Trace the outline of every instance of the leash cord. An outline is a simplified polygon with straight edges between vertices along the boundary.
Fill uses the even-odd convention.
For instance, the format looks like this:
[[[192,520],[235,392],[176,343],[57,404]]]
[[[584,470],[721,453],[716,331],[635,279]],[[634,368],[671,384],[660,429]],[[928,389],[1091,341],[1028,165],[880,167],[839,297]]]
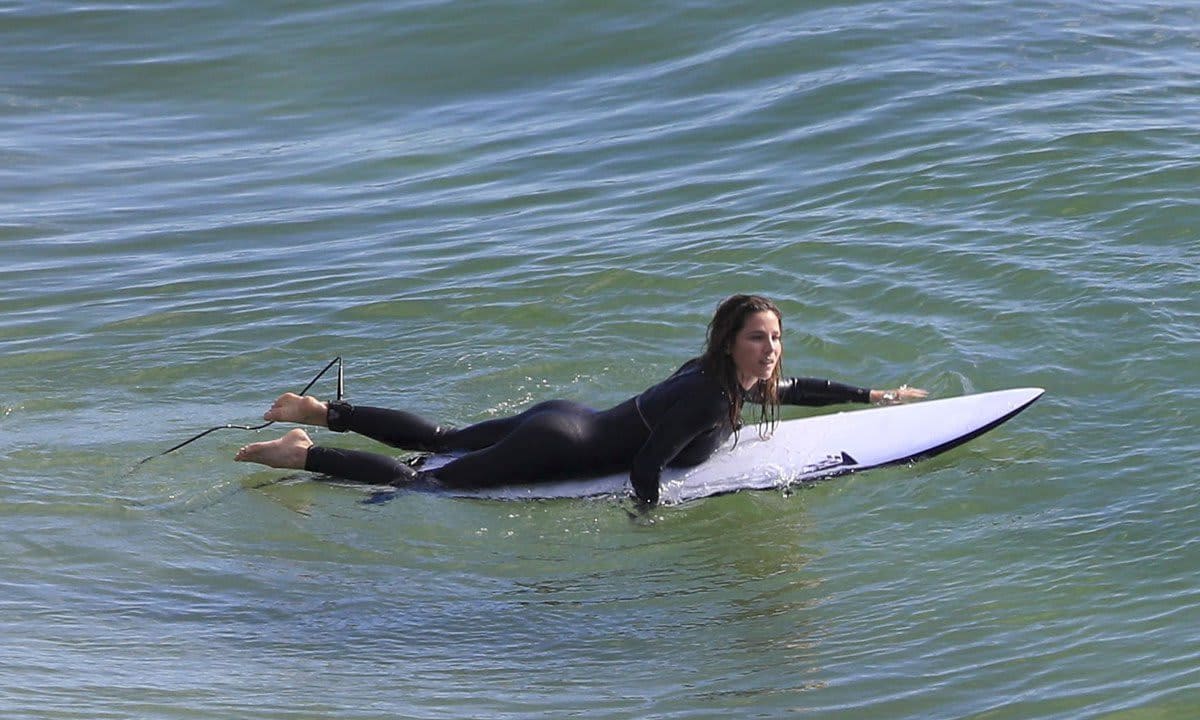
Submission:
[[[141,460],[135,465],[134,469],[153,459],[164,456],[182,448],[216,431],[226,429],[233,429],[251,431],[263,429],[277,422],[273,420],[254,426],[231,424],[218,425],[203,431],[166,450],[154,455],[149,456]],[[297,394],[304,397],[317,381],[336,364],[338,368],[337,379],[337,400],[342,400],[344,393],[344,380],[342,358],[338,356],[332,360]]]

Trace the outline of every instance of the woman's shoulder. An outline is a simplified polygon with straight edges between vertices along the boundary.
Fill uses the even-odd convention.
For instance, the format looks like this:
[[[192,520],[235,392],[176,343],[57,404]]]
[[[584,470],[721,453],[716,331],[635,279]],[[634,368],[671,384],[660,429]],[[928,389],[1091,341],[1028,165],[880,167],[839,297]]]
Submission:
[[[715,376],[703,365],[700,358],[692,358],[681,365],[672,375],[667,378],[667,382],[677,380],[682,384],[692,385],[698,387],[709,387],[716,390],[721,391],[721,387]]]
[[[684,362],[670,377],[674,377],[686,374],[695,373],[703,373],[703,369],[700,357],[694,357]]]
[[[685,398],[696,400],[714,399],[728,402],[720,385],[713,376],[704,369],[699,358],[693,358],[684,363],[673,373],[662,381],[646,390],[642,396]]]
[[[662,384],[677,401],[682,400],[691,408],[708,408],[723,413],[731,401],[726,391],[713,373],[704,367],[698,357],[686,362],[669,378]]]

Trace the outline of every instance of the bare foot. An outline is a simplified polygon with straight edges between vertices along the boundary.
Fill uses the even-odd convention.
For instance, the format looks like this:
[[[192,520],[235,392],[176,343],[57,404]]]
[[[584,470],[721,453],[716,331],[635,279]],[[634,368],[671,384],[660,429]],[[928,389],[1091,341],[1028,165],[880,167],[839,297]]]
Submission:
[[[311,396],[302,396],[289,392],[280,396],[263,416],[263,420],[298,423],[322,427],[326,427],[328,408],[327,404]]]
[[[304,469],[308,451],[314,444],[306,433],[300,429],[293,429],[279,439],[255,443],[242,447],[235,456],[235,461],[244,462],[254,462],[275,468],[292,469]]]

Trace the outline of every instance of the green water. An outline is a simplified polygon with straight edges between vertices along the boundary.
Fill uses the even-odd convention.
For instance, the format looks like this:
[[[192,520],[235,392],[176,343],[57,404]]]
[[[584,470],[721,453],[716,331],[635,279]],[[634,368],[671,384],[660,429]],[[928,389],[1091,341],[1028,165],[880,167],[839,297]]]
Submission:
[[[1200,400],[1200,202],[1200,11],[1190,3],[663,3],[273,3],[257,6],[183,0],[167,3],[18,2],[0,6],[0,643],[0,714],[7,718],[676,718],[809,716],[859,718],[1178,718],[1200,711],[1196,400]],[[1017,386],[1047,387],[1046,397],[1010,423],[945,456],[795,491],[738,494],[664,508],[635,523],[620,500],[486,503],[416,493],[368,506],[363,491],[230,462],[239,445],[279,434],[225,431],[135,469],[136,462],[214,424],[253,423],[278,393],[299,388],[336,354],[345,358],[349,397],[466,424],[562,396],[603,407],[641,391],[697,351],[716,301],[737,291],[766,292],[785,310],[785,371],[883,387],[906,382],[945,396]],[[373,450],[370,441],[316,432],[317,441]]]

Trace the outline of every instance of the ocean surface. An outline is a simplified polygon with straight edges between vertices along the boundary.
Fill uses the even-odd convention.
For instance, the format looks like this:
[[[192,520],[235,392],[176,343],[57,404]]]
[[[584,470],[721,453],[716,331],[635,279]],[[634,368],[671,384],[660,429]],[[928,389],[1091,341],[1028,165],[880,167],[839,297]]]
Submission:
[[[445,1],[0,0],[0,716],[9,720],[395,718],[1183,718],[1200,716],[1200,193],[1200,6],[1191,0],[977,2]],[[344,358],[348,398],[469,424],[560,396],[603,407],[642,391],[701,349],[706,322],[721,297],[746,290],[773,296],[785,311],[785,371],[878,387],[920,385],[938,397],[1028,385],[1048,390],[1031,409],[991,433],[932,461],[856,474],[808,488],[736,494],[670,506],[633,519],[628,499],[487,502],[414,492],[371,505],[364,490],[231,461],[238,446],[283,432],[224,430],[140,466],[136,463],[214,424],[253,424],[278,394],[301,387],[335,356]],[[373,450],[370,440],[315,431],[317,442]],[[311,392],[333,396],[332,373]]]

